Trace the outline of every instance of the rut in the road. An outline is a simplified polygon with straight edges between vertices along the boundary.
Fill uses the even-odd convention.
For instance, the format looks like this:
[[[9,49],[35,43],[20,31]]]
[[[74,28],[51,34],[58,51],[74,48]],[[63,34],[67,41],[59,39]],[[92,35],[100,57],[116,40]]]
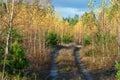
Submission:
[[[51,63],[51,68],[48,80],[58,80],[58,75],[59,77],[58,72],[58,68],[56,59],[59,53],[59,51],[61,48],[62,47],[58,48],[51,54],[51,60],[52,58]]]
[[[82,73],[85,79],[86,80],[93,80],[93,79],[90,73],[85,69],[83,65],[84,65],[81,61],[79,57],[78,52],[80,49],[81,48],[75,47],[74,51],[74,55],[75,57],[76,63],[78,67],[79,72]]]

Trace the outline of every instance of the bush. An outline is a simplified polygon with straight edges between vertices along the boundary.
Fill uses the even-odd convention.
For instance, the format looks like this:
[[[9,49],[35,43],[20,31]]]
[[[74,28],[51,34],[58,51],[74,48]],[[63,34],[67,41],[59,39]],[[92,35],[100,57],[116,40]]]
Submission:
[[[117,69],[118,70],[116,76],[118,80],[120,80],[120,64],[116,61],[114,62],[116,63],[115,66]]]
[[[26,53],[24,49],[22,47],[18,42],[19,41],[15,41],[14,43],[10,45],[9,50],[9,54],[7,55],[6,62],[6,66],[5,71],[10,74],[19,74],[23,72],[21,71],[28,67],[28,62],[25,56],[25,52]],[[3,58],[1,61],[2,65],[3,63]]]
[[[52,46],[54,46],[58,44],[59,42],[59,36],[53,31],[49,32],[48,32],[46,36],[46,44]]]
[[[62,42],[65,43],[70,43],[71,42],[71,38],[69,34],[64,34],[62,38]]]
[[[20,73],[21,71],[22,70],[28,67],[28,62],[25,56],[25,52],[26,53],[24,49],[22,47],[18,42],[19,41],[15,41],[10,47],[10,55],[8,59],[9,60],[9,64],[8,64],[12,71],[14,71],[16,73]]]
[[[92,40],[92,37],[90,35],[86,35],[83,40],[83,45],[86,46],[90,44],[91,44]]]

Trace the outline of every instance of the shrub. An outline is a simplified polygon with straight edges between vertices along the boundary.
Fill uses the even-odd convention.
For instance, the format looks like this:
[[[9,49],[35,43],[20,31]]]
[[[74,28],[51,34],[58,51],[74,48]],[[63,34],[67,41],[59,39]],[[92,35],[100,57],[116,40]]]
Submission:
[[[22,47],[18,42],[19,41],[15,41],[10,47],[10,55],[8,59],[9,61],[9,67],[12,68],[10,69],[16,73],[21,72],[21,70],[22,70],[28,67],[28,62],[25,56],[26,51],[25,53],[25,51]]]
[[[9,54],[7,55],[6,62],[6,72],[10,74],[20,74],[22,71],[23,70],[28,67],[28,62],[25,56],[25,52],[26,53],[24,49],[22,47],[18,42],[19,41],[15,41],[14,43],[10,45],[9,50]],[[2,65],[3,63],[3,58],[1,61]]]
[[[92,40],[92,37],[90,35],[86,35],[83,40],[83,45],[86,46],[90,44],[91,44]]]
[[[70,43],[71,42],[71,38],[69,34],[67,34],[67,33],[63,35],[62,40],[63,43]]]
[[[46,36],[46,44],[52,46],[54,46],[58,44],[59,42],[59,36],[53,31],[49,32],[48,32]]]

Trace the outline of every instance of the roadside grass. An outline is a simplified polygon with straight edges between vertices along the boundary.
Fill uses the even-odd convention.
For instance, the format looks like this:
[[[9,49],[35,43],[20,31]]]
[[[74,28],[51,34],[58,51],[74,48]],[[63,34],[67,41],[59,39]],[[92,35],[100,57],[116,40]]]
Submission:
[[[83,48],[81,48],[80,52],[79,50],[79,55],[81,59],[81,60],[86,66],[87,70],[91,71],[100,70],[108,70],[112,68],[114,68],[115,63],[116,62],[114,61],[119,59],[118,53],[117,50],[118,52],[116,44],[109,44],[113,46],[108,46],[106,51],[106,48],[104,53],[102,53],[102,49],[101,46],[96,47],[96,45],[89,45]]]

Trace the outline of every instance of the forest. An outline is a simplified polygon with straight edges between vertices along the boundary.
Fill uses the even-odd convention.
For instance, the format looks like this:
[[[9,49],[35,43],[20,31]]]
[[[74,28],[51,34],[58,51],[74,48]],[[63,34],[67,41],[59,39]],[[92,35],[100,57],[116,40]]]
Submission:
[[[72,17],[61,18],[60,15],[55,14],[54,5],[53,7],[52,1],[48,0],[31,0],[31,2],[24,0],[0,0],[0,79],[3,80],[120,80],[120,0],[111,0],[109,5],[105,5],[107,0],[102,0],[102,2],[99,9],[87,12],[85,12],[82,16],[76,15]],[[94,0],[90,0],[88,4],[88,8],[95,7],[91,5],[100,5],[98,4],[94,4]]]

